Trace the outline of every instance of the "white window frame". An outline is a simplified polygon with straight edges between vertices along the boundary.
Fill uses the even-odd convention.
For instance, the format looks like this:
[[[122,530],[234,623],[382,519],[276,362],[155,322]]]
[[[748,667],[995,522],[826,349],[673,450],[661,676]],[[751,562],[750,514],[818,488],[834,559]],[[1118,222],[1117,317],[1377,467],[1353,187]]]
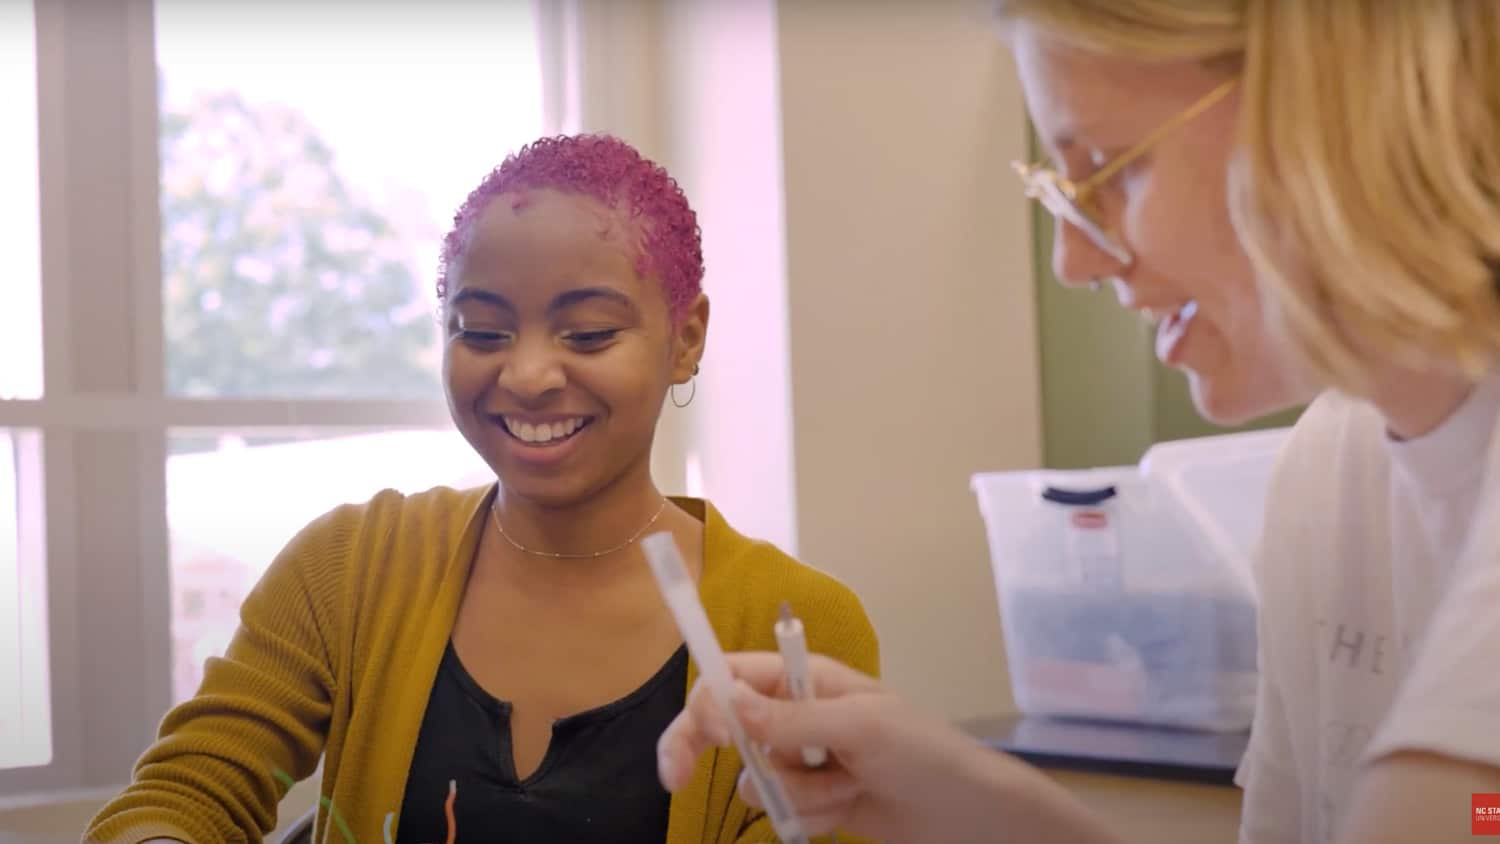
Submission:
[[[22,454],[25,462],[43,467],[53,758],[47,766],[0,770],[0,798],[107,788],[127,782],[134,762],[151,740],[171,697],[169,558],[165,483],[166,437],[173,428],[446,428],[452,423],[442,400],[234,400],[176,398],[164,393],[155,35],[152,0],[35,0],[37,60],[44,396],[33,400],[0,400],[0,427],[40,430],[42,455]],[[576,94],[569,95],[576,0],[537,0],[547,131],[556,131],[576,114]]]

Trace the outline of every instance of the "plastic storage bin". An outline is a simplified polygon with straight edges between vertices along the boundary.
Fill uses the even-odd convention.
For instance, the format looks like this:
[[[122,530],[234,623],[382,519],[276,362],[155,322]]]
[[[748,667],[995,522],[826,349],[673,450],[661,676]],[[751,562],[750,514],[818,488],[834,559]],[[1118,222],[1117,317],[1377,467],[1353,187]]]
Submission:
[[[1211,554],[1224,561],[1252,585],[1251,558],[1262,527],[1265,495],[1276,457],[1291,431],[1288,427],[1273,430],[1159,443],[1148,450],[1140,462],[1140,472],[1161,486]]]
[[[1101,719],[1216,731],[1246,730],[1252,718],[1256,683],[1255,599],[1248,563],[1259,526],[1270,468],[1284,432],[1219,436],[1157,446],[1139,466],[1070,471],[1052,470],[975,474],[971,480],[986,528],[1014,694],[1025,714]]]

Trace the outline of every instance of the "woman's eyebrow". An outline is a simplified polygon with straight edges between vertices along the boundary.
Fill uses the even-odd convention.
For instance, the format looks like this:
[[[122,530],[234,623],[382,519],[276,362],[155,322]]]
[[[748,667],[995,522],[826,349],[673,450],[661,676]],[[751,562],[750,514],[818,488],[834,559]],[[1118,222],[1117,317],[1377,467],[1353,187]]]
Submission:
[[[609,287],[596,286],[572,289],[559,294],[553,299],[548,308],[550,314],[595,299],[604,299],[619,305],[635,313],[640,312],[634,300],[619,290]]]

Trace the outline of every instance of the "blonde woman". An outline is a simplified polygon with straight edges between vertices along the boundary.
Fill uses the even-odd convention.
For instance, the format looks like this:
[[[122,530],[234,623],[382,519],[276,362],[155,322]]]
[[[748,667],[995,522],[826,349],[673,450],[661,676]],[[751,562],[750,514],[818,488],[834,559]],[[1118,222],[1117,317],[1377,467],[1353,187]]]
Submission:
[[[1257,575],[1261,597],[1261,689],[1252,739],[1237,779],[1246,790],[1241,842],[1433,842],[1471,840],[1470,794],[1500,792],[1500,379],[1494,369],[1500,336],[1500,4],[1493,0],[1005,0],[1001,17],[1048,162],[1018,168],[1027,188],[1058,217],[1054,268],[1068,283],[1110,282],[1122,304],[1159,319],[1158,355],[1189,375],[1197,409],[1215,422],[1242,421],[1319,395],[1299,423],[1275,477]],[[786,770],[800,801],[820,827],[841,823],[901,841],[1116,841],[1107,826],[1023,764],[969,742],[852,671],[821,663],[818,704],[779,701],[774,657],[746,653],[735,658],[744,681],[743,712],[761,738],[781,749],[814,742],[834,747],[842,766],[828,771]],[[668,786],[679,785],[696,755],[722,735],[716,714],[705,700],[694,700],[663,737],[661,767]]]

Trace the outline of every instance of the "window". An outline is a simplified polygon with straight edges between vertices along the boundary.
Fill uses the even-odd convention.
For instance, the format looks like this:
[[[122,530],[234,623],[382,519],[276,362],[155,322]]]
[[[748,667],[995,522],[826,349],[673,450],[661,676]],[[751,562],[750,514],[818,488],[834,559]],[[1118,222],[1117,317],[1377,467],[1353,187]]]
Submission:
[[[48,643],[46,633],[46,589],[43,548],[36,502],[40,501],[39,442],[36,432],[0,429],[0,769],[47,765],[52,754]]]
[[[439,11],[420,3],[365,3],[356,16],[339,3],[279,4],[158,0],[156,18],[160,89],[161,224],[166,387],[172,394],[215,397],[438,398],[438,334],[431,288],[441,238],[454,211],[482,176],[541,130],[541,90],[532,7],[525,1],[449,4]]]
[[[7,234],[0,314],[0,794],[118,784],[151,737],[167,706],[196,689],[205,657],[221,652],[244,595],[287,540],[316,515],[388,487],[413,492],[439,484],[474,485],[493,477],[452,428],[439,383],[439,336],[432,288],[440,238],[467,191],[511,150],[555,128],[544,119],[541,72],[561,57],[530,0],[431,5],[304,2],[133,0],[102,4],[0,3],[0,199],[0,222]]]
[[[169,440],[166,481],[167,518],[171,540],[173,701],[182,701],[196,692],[205,658],[222,653],[237,623],[239,604],[289,538],[311,521],[339,503],[365,501],[385,487],[410,494],[439,485],[462,487],[485,484],[494,477],[458,433],[450,431],[205,430],[172,430]]]
[[[0,231],[7,232],[5,253],[0,256],[4,307],[0,309],[0,399],[38,399],[42,390],[37,122],[37,87],[33,13],[29,3],[0,3],[0,112],[7,130],[0,133],[0,185],[7,186],[0,193]]]
[[[502,157],[542,133],[540,68],[531,4],[498,2],[455,5],[438,14],[419,4],[372,4],[353,17],[335,3],[287,4],[268,16],[264,4],[158,0],[155,37],[160,75],[160,182],[165,390],[181,397],[440,401],[438,325],[431,285],[446,224],[469,191]],[[354,436],[309,428],[291,437],[238,428],[205,432],[175,431],[168,441],[166,487],[173,597],[173,700],[185,699],[195,691],[205,656],[221,652],[236,624],[238,603],[287,539],[313,518],[339,503],[363,500],[385,486],[411,491],[484,478],[482,466],[456,434],[433,431],[365,432]]]
[[[41,443],[36,431],[0,427],[0,770],[45,765],[52,760],[52,744],[45,574],[41,517]],[[0,134],[0,194],[0,231],[7,231],[6,248],[0,256],[0,286],[5,307],[0,308],[0,400],[38,399],[42,392],[42,343],[40,327],[40,244],[39,233],[36,58],[32,9],[27,3],[0,3],[0,112],[8,129]]]

